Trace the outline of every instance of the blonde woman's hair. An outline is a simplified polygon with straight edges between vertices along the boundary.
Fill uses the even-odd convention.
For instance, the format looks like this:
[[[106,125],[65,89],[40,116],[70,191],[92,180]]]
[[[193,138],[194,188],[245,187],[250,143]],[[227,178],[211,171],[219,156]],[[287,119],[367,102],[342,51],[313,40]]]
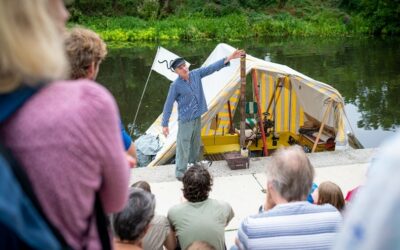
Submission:
[[[65,77],[68,70],[68,66],[63,45],[63,37],[55,19],[51,16],[50,0],[0,0],[0,93],[8,92],[18,87],[22,82],[32,85],[39,81],[51,81]]]
[[[336,184],[332,182],[328,181],[321,183],[318,188],[318,199],[317,204],[325,204],[327,203],[332,205],[338,209],[340,211],[344,210],[345,202],[344,197],[342,192],[339,186]]]
[[[66,37],[65,44],[66,50],[70,64],[71,69],[70,76],[73,79],[85,78],[87,75],[87,71],[90,65],[94,63],[96,67],[105,57],[107,54],[107,50],[106,45],[99,35],[93,31],[85,28],[79,27],[75,27],[68,32]]]

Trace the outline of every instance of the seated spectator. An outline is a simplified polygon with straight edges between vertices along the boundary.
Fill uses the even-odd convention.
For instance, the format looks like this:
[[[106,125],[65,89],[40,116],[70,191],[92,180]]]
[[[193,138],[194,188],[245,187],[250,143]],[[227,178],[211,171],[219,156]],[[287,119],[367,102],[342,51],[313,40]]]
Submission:
[[[215,250],[215,248],[207,242],[203,241],[195,241],[189,245],[186,249],[187,250]]]
[[[142,245],[144,250],[164,250],[163,246],[169,250],[174,250],[176,247],[176,238],[174,233],[170,226],[168,219],[164,216],[158,215],[156,214],[150,223],[150,227],[142,240]],[[147,192],[151,193],[151,189],[149,184],[145,181],[139,181],[135,183],[130,187],[141,188]]]
[[[364,186],[364,182],[369,178],[374,175],[377,170],[377,164],[375,164],[376,156],[374,157],[372,157],[371,161],[367,169],[366,174],[366,179],[362,181],[359,185],[348,191],[345,197],[346,207],[349,207],[352,203],[357,197],[360,192],[360,190],[362,190]]]
[[[345,202],[348,203],[350,202],[356,197],[359,190],[362,186],[360,186],[362,185],[358,186],[347,192],[345,199]]]
[[[400,216],[399,212],[400,202],[400,170],[399,166],[400,158],[399,150],[400,146],[400,133],[398,132],[391,140],[382,145],[375,159],[371,162],[371,166],[368,170],[368,179],[358,192],[350,207],[347,208],[346,220],[339,236],[336,240],[335,249],[349,249],[353,250],[376,249],[400,249],[400,242],[399,238],[400,232]]]
[[[310,190],[307,196],[307,200],[308,202],[313,204],[317,204],[317,201],[318,197],[316,195],[319,193],[315,191],[318,189],[318,185],[317,184],[313,182]],[[259,208],[259,212],[261,212],[265,209],[264,208],[262,204]]]
[[[131,187],[127,206],[122,211],[111,216],[111,223],[114,235],[114,245],[117,250],[128,249],[143,249],[142,244],[142,239],[146,233],[150,226],[150,223],[154,216],[155,204],[154,195],[139,188],[132,188]]]
[[[71,69],[70,76],[71,79],[82,79],[84,78],[92,80],[96,80],[101,62],[103,61],[107,54],[107,50],[105,42],[100,37],[98,34],[91,30],[83,28],[75,27],[68,32],[65,41],[65,46]],[[124,128],[124,127],[121,121],[120,125],[122,137],[125,149],[130,156],[134,158],[130,165],[136,165],[136,159],[137,159],[135,146],[132,142],[131,138]]]
[[[307,197],[307,201],[311,203],[316,203],[315,196],[315,192],[314,192],[318,187],[318,185],[317,184],[313,182],[311,188]]]
[[[317,199],[316,200],[316,204],[320,205],[324,204],[328,204],[327,203],[332,205],[338,209],[338,211],[342,212],[344,208],[345,204],[343,194],[339,186],[332,182],[328,181],[321,183],[318,188],[314,191],[316,194]]]
[[[216,249],[220,250],[225,249],[225,240],[224,229],[233,217],[234,213],[231,206],[226,202],[208,198],[212,185],[212,179],[207,169],[198,165],[195,165],[186,171],[182,179],[183,185],[183,192],[184,198],[188,201],[181,204],[173,206],[168,213],[168,218],[172,226],[178,237],[181,249],[186,249],[189,245],[195,241],[206,241]]]
[[[342,222],[342,217],[336,208],[328,204],[319,206],[314,204],[309,203],[306,199],[313,181],[314,175],[314,169],[301,147],[295,146],[288,148],[283,148],[276,151],[272,158],[270,163],[267,168],[267,197],[264,208],[266,210],[256,215],[245,218],[239,227],[237,245],[241,249],[328,249],[332,246],[338,230]]]

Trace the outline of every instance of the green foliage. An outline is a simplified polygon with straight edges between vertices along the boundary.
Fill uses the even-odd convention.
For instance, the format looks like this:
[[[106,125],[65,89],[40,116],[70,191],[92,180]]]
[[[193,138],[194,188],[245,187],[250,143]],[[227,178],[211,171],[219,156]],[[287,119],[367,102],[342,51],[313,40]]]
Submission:
[[[151,19],[157,16],[159,5],[158,0],[80,0],[74,2],[68,6],[68,8],[72,15],[71,16],[73,20],[77,18],[76,14],[87,16],[107,16],[111,17],[120,16],[133,16],[140,17],[146,19]]]
[[[105,41],[148,41],[171,40],[191,41],[215,39],[220,41],[229,40],[240,40],[252,37],[277,36],[343,36],[354,34],[368,34],[370,31],[365,21],[360,15],[353,18],[347,24],[343,20],[345,15],[339,12],[335,13],[323,11],[305,20],[295,17],[286,12],[280,12],[274,15],[270,15],[254,12],[247,15],[239,14],[234,14],[217,18],[210,18],[200,14],[194,15],[190,17],[173,17],[162,20],[153,20],[145,21],[142,19],[128,16],[111,18],[112,17],[81,17],[79,23],[98,32]]]
[[[289,26],[294,24],[292,20],[284,15],[290,15],[299,19],[302,21],[310,19],[313,23],[307,25],[315,25],[315,19],[323,20],[319,17],[321,13],[328,12],[341,18],[348,16],[344,21],[347,26],[344,30],[348,33],[353,33],[353,27],[357,27],[356,33],[393,34],[400,34],[400,0],[289,0],[172,0],[75,0],[69,7],[71,15],[71,21],[75,23],[85,23],[83,19],[88,16],[101,16],[116,17],[127,16],[138,17],[145,20],[154,20],[167,19],[175,17],[187,18],[198,17],[206,17],[211,18],[228,16],[233,14],[244,15],[255,12],[271,16],[275,19],[292,22],[292,24],[282,24],[277,26]],[[333,20],[334,32],[327,33],[337,33],[340,29],[335,20],[330,18],[327,20]],[[311,32],[314,28],[307,27],[299,33],[306,33]],[[318,32],[323,34],[330,25],[325,23],[323,26],[324,31]],[[348,21],[356,19],[357,23],[353,24]],[[263,23],[268,22],[264,19]],[[194,31],[188,31],[189,34]]]
[[[144,0],[141,5],[140,4],[137,8],[139,16],[145,19],[149,19],[153,20],[157,18],[158,11],[160,6],[159,7],[159,2],[156,0]]]
[[[400,34],[400,29],[399,25],[400,23],[400,0],[381,0],[377,1],[363,0],[361,5],[363,9],[366,16],[370,16],[372,26],[375,33],[392,34]]]
[[[374,34],[400,34],[400,0],[342,0],[342,6],[352,11],[368,20],[368,24]]]
[[[194,17],[190,19],[182,18],[171,18],[160,21],[144,21],[140,19],[131,17],[110,18],[108,17],[84,18],[85,26],[94,30],[99,33],[104,40],[109,41],[145,41],[168,40],[188,40],[192,41],[199,40],[215,39],[226,40],[236,40],[248,37],[250,26],[247,18],[242,15],[231,15],[220,18],[216,18]]]
[[[238,40],[253,37],[276,36],[332,36],[369,35],[375,33],[393,34],[400,33],[399,19],[400,11],[400,5],[393,4],[400,0],[391,1],[387,0],[332,0],[328,1],[314,0],[293,0],[289,1],[271,0],[161,0],[125,0],[121,1],[111,0],[96,1],[92,0],[81,0],[70,6],[71,18],[71,23],[86,26],[98,32],[106,41],[144,41],[175,40],[188,41],[216,39],[221,40]],[[112,16],[104,15],[109,9]],[[132,13],[129,15],[119,15],[122,13]],[[355,13],[355,9],[364,11]],[[161,19],[162,14],[168,16]],[[98,14],[92,16],[93,12]],[[165,14],[171,12],[175,14]]]
[[[287,35],[294,36],[344,36],[352,34],[362,34],[367,33],[368,30],[361,29],[355,26],[351,27],[343,22],[343,15],[341,12],[323,11],[318,12],[318,13],[308,16],[308,18],[298,18],[286,12],[281,12],[275,15],[268,16],[264,15],[252,15],[252,20],[254,21],[252,29],[254,33],[262,35],[275,36]]]
[[[174,14],[179,17],[190,17],[194,16],[211,17],[220,17],[229,15],[234,14],[243,14],[244,10],[238,0],[222,0],[218,1],[208,0],[186,0],[185,4],[181,4],[174,7]],[[174,2],[179,2],[177,1],[171,1]]]
[[[84,22],[83,17],[84,19],[82,11],[80,9],[73,7],[69,7],[71,8],[68,8],[70,14],[69,21],[72,22],[76,23],[80,23]]]

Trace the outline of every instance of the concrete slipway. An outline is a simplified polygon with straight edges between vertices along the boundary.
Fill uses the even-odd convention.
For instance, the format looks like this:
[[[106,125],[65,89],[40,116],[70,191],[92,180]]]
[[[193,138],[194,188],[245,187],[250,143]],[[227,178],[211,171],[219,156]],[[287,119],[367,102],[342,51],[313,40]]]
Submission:
[[[242,170],[230,170],[226,161],[213,162],[209,170],[214,179],[214,185],[209,197],[216,199],[224,200],[230,203],[235,213],[235,216],[226,228],[225,236],[228,249],[233,245],[240,223],[246,216],[257,213],[259,206],[265,201],[265,193],[262,192],[266,182],[265,171],[270,161],[269,157],[252,158],[250,162],[250,168]],[[345,196],[348,191],[364,182],[367,169],[371,160],[377,152],[377,149],[361,149],[355,150],[316,153],[307,155],[316,170],[316,175],[315,182],[318,184],[327,180],[331,181],[339,185]],[[174,205],[183,201],[181,189],[183,184],[175,179],[175,164],[148,168],[138,168],[131,171],[130,184],[140,180],[144,180],[150,183],[152,191],[156,197],[157,204],[156,208],[156,212],[161,215],[167,215],[168,209]]]

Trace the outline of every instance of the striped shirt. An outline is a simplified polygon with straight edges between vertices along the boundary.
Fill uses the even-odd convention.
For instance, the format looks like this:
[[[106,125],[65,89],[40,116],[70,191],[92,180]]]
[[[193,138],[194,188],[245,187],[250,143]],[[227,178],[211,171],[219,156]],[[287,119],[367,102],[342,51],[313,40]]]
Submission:
[[[238,232],[238,236],[242,249],[329,249],[333,245],[337,232],[341,226],[342,222],[342,216],[334,207],[328,204],[324,205],[315,205],[305,201],[303,202],[293,202],[277,205],[272,209],[253,216],[249,216],[242,222]]]

